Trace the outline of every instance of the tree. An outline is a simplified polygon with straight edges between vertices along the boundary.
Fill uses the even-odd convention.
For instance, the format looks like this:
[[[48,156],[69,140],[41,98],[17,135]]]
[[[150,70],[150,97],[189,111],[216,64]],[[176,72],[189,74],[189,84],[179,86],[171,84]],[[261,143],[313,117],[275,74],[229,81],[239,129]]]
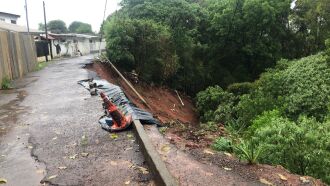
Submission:
[[[50,32],[59,34],[60,33],[67,33],[67,28],[65,22],[61,20],[51,20],[53,21],[49,21],[47,25],[47,27]]]
[[[150,82],[161,83],[172,77],[176,73],[178,66],[177,61],[177,57],[173,49],[173,43],[171,39],[171,35],[168,27],[155,23],[154,21],[148,20],[124,19],[117,18],[109,20],[105,27],[107,43],[107,50],[112,54],[108,57],[120,67],[129,70],[135,69],[142,79]]]
[[[75,33],[93,33],[91,25],[89,24],[77,21],[72,22],[69,26],[69,28],[68,28],[70,32]]]
[[[292,27],[295,32],[296,37],[300,38],[301,44],[297,46],[303,51],[303,55],[308,55],[312,53],[315,53],[319,51],[324,49],[325,47],[324,43],[326,39],[330,37],[330,0],[317,0],[319,1],[311,0],[300,0],[296,2],[296,6],[294,7],[292,17],[291,15],[292,23]],[[304,46],[300,48],[299,46]]]
[[[45,25],[43,23],[39,23],[38,26],[38,30],[43,31],[45,31]]]

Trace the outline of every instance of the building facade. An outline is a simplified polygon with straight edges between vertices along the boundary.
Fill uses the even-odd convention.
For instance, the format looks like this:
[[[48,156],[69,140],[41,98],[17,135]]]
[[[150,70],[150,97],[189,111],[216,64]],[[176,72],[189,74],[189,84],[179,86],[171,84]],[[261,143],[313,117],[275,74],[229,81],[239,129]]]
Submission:
[[[19,15],[13,14],[4,12],[0,12],[0,21],[13,24],[17,24],[17,19],[21,16]]]

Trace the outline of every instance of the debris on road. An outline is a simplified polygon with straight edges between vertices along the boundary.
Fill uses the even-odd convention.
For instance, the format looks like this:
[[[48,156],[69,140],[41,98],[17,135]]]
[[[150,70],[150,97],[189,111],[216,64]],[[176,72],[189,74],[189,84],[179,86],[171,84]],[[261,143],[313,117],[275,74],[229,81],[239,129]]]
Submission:
[[[90,154],[88,153],[83,152],[83,153],[80,154],[84,157],[86,157]]]
[[[51,175],[53,176],[49,176],[48,179],[49,180],[53,179],[57,177],[57,175]]]
[[[0,184],[6,184],[7,182],[7,180],[3,178],[0,178]]]
[[[99,123],[103,129],[112,132],[123,130],[127,128],[131,125],[131,120],[139,120],[145,124],[155,124],[160,125],[159,121],[154,118],[150,113],[138,108],[130,102],[120,87],[112,84],[104,80],[85,79],[87,80],[82,80],[77,83],[91,91],[94,87],[93,93],[100,94],[104,102],[103,105],[106,114],[99,119]]]
[[[263,178],[260,178],[259,181],[264,184],[270,186],[274,185],[273,184],[267,180]]]

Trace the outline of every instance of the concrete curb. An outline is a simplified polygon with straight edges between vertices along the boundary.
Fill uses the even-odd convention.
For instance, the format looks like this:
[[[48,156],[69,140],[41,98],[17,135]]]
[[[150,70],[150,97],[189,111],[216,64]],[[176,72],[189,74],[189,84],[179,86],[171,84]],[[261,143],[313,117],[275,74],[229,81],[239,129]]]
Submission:
[[[149,138],[146,133],[142,125],[139,120],[134,120],[133,123],[134,129],[143,154],[148,164],[150,169],[154,176],[154,179],[157,185],[172,186],[177,186],[178,184],[175,180],[174,178],[169,172],[165,164],[160,157],[158,153],[154,147],[151,143]]]

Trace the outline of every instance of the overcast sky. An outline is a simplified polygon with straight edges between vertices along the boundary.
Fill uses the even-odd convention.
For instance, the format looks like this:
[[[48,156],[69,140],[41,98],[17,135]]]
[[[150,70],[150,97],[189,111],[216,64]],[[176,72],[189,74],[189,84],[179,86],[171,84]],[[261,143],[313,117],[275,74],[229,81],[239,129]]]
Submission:
[[[79,21],[88,23],[92,25],[93,31],[98,31],[103,18],[103,14],[104,10],[105,0],[44,0],[46,5],[47,21],[58,19],[62,20],[66,23],[67,27],[74,21]],[[4,12],[17,14],[21,16],[18,20],[18,24],[26,26],[26,21],[24,5],[25,5],[25,0],[0,0],[0,12]],[[43,0],[27,0],[28,7],[29,19],[30,28],[38,29],[38,23],[44,23],[43,14]],[[106,16],[113,12],[117,9],[119,9],[118,3],[122,0],[108,0]]]

